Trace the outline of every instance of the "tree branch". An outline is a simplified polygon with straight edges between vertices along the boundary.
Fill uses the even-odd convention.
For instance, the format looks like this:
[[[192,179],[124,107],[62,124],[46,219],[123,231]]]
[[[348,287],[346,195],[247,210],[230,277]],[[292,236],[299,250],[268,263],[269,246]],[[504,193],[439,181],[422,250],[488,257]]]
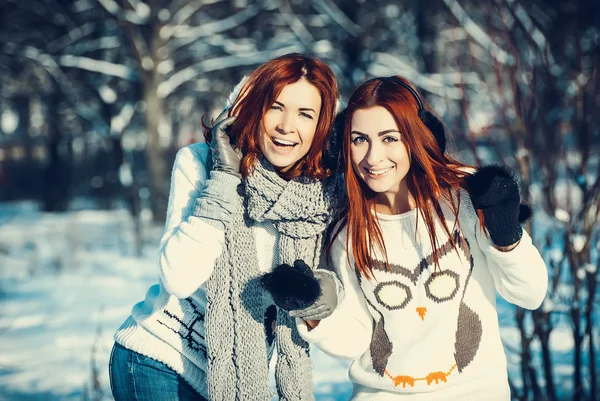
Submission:
[[[335,3],[330,0],[318,0],[314,1],[314,7],[319,9],[326,14],[335,22],[347,32],[352,36],[357,37],[362,33],[362,28],[351,20],[343,13]]]
[[[457,0],[443,0],[450,11],[469,36],[481,46],[489,52],[492,57],[502,64],[511,65],[514,63],[512,56],[495,43],[485,32],[484,30],[471,19]]]
[[[291,29],[298,38],[304,45],[305,47],[310,48],[315,41],[314,37],[310,33],[306,28],[302,22],[298,17],[293,11],[288,1],[286,0],[282,2],[280,9],[280,14]]]
[[[217,3],[224,0],[197,0],[195,1],[190,1],[184,4],[180,9],[175,12],[167,22],[168,25],[180,25],[187,21],[190,18],[204,6]]]
[[[220,20],[218,20],[195,27],[184,25],[173,27],[173,37],[178,39],[178,47],[183,46],[200,38],[229,30],[234,28],[240,25],[244,22],[257,15],[263,7],[262,2],[254,4],[235,14]]]
[[[71,103],[82,117],[92,122],[96,122],[103,127],[108,128],[106,122],[98,115],[97,111],[90,107],[84,102],[80,102],[80,97],[75,93],[72,84],[52,57],[31,46],[26,46],[21,53],[16,53],[15,55],[27,58],[36,62],[45,68],[49,75],[53,77],[55,81],[61,88]]]
[[[108,12],[115,17],[118,21],[126,21],[133,24],[138,25],[142,25],[148,23],[148,16],[145,18],[134,11],[130,10],[125,10],[114,0],[97,0],[100,5]]]
[[[186,68],[174,74],[166,81],[159,84],[157,91],[159,97],[165,98],[175,91],[177,88],[201,74],[213,71],[217,71],[237,67],[260,64],[266,59],[270,59],[282,54],[299,50],[295,44],[287,47],[275,50],[263,51],[250,54],[218,57],[202,61]]]
[[[69,46],[82,38],[87,36],[93,33],[97,25],[91,21],[80,26],[75,27],[66,34],[48,43],[46,50],[50,53],[54,53]]]
[[[447,99],[459,100],[462,96],[460,89],[444,85],[444,84],[428,75],[420,73],[410,65],[404,62],[397,57],[387,53],[374,53],[373,62],[368,72],[373,75],[377,76],[395,74],[402,75],[412,82],[418,87],[428,92]],[[441,75],[434,75],[435,78]]]
[[[89,71],[101,73],[101,74],[121,78],[130,81],[137,81],[137,74],[122,64],[117,64],[102,60],[98,60],[86,57],[70,55],[59,56],[58,64],[65,67],[77,68]]]

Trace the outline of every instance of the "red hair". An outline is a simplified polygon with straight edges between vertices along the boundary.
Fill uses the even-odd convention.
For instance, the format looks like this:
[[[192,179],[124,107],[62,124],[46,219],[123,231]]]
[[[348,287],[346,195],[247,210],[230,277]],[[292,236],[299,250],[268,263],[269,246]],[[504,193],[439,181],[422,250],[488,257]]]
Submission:
[[[375,246],[383,252],[387,262],[387,254],[380,227],[377,218],[373,213],[377,193],[373,191],[357,176],[352,167],[350,153],[350,136],[352,115],[356,110],[379,106],[384,107],[393,117],[400,131],[402,140],[408,150],[410,165],[406,178],[408,188],[423,216],[434,252],[433,259],[436,268],[439,263],[439,257],[435,232],[435,216],[438,217],[456,249],[456,245],[445,220],[438,200],[449,199],[452,211],[458,218],[459,202],[454,202],[455,196],[459,189],[464,187],[463,179],[469,166],[455,160],[442,152],[433,134],[420,119],[418,113],[418,104],[414,96],[400,84],[390,79],[377,78],[366,82],[356,89],[349,101],[345,118],[342,146],[343,165],[345,169],[346,189],[348,196],[348,213],[343,219],[348,229],[347,248],[351,242],[356,267],[362,275],[368,278],[373,276],[370,256]],[[433,111],[430,105],[423,98],[423,108]],[[409,81],[401,77],[396,77],[412,87]],[[344,225],[342,224],[335,234],[339,234]]]
[[[323,166],[323,151],[335,117],[338,89],[336,80],[332,70],[324,63],[317,59],[296,53],[290,53],[271,60],[261,65],[248,77],[230,110],[229,115],[237,115],[236,121],[230,128],[229,133],[232,144],[242,151],[243,155],[240,168],[243,176],[247,178],[261,153],[258,143],[258,133],[263,116],[272,105],[285,86],[303,79],[317,88],[321,96],[322,102],[314,139],[308,153],[293,166],[280,176],[286,179],[292,179],[301,175],[321,179],[326,178],[331,172]],[[210,143],[211,135],[210,128],[205,126],[205,140]]]

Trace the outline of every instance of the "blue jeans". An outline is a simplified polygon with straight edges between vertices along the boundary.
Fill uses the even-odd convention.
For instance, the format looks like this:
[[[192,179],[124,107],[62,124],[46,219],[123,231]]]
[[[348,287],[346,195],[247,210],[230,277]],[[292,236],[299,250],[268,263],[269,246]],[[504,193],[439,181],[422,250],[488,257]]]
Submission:
[[[115,401],[208,401],[198,393],[178,374],[166,365],[151,358],[125,348],[119,344],[115,343],[112,350],[109,363],[109,371],[111,390]]]

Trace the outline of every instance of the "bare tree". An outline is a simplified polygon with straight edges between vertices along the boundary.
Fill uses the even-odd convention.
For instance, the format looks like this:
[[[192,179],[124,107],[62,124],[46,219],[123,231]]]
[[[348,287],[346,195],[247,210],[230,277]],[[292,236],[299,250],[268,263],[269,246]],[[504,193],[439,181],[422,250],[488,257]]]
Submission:
[[[505,155],[506,160],[519,168],[522,178],[522,197],[528,201],[535,201],[538,215],[529,226],[540,249],[548,262],[551,285],[544,306],[534,311],[516,310],[515,321],[521,333],[520,353],[522,386],[512,386],[515,399],[563,400],[568,392],[559,385],[556,357],[550,345],[550,335],[563,317],[569,319],[573,341],[573,400],[593,400],[598,395],[597,336],[593,329],[598,291],[598,266],[600,262],[593,249],[599,238],[600,162],[597,157],[600,146],[599,120],[595,112],[600,94],[598,27],[594,22],[600,14],[600,8],[594,3],[583,3],[577,7],[556,1],[521,2],[496,0],[481,4],[465,1],[443,0],[463,31],[461,40],[470,44],[477,54],[487,55],[477,65],[471,60],[468,67],[475,67],[489,89],[489,97],[495,103],[501,123],[494,126],[494,133],[506,138],[511,154]],[[536,370],[536,360],[541,360],[542,371]],[[539,342],[540,352],[534,351],[534,342]]]

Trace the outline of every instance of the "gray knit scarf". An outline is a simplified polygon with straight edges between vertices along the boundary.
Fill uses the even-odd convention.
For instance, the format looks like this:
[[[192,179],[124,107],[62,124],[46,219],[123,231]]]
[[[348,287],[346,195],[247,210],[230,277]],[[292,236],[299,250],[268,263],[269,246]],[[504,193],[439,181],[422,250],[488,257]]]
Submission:
[[[295,259],[302,259],[311,267],[316,268],[322,250],[324,234],[336,202],[336,194],[340,189],[335,177],[323,181],[302,177],[288,181],[281,178],[267,160],[261,157],[250,175],[238,189],[239,197],[230,223],[225,233],[225,246],[206,285],[207,303],[205,319],[205,334],[208,357],[208,382],[209,400],[216,401],[271,400],[273,395],[269,388],[267,350],[263,321],[266,309],[274,302],[257,280],[260,275],[255,243],[251,227],[254,222],[272,221],[279,234],[279,259],[277,263],[292,264]],[[276,342],[277,347],[276,384],[281,401],[302,401],[313,400],[311,364],[308,353],[308,345],[298,334],[294,320],[286,311],[278,310]]]

